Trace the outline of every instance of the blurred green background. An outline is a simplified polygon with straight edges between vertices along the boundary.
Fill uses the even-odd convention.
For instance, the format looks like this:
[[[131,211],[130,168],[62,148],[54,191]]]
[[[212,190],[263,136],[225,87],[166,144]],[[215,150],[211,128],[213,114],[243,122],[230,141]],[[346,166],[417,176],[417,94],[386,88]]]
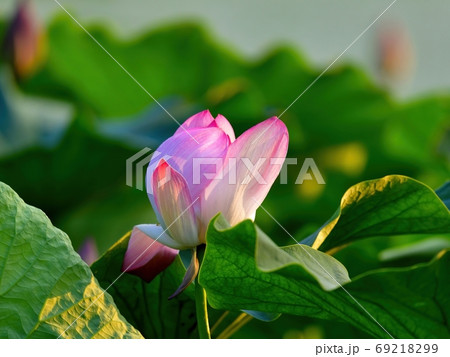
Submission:
[[[76,250],[88,239],[94,239],[101,254],[135,224],[156,222],[145,192],[125,185],[125,160],[146,146],[155,150],[178,126],[53,0],[33,1],[34,12],[27,2],[17,13],[18,2],[3,0],[0,6],[0,37],[3,41],[0,68],[0,179],[13,187],[26,202],[42,209],[56,226],[68,233]],[[278,115],[389,5],[390,1],[320,1],[244,2],[192,1],[66,1],[60,2],[179,122],[205,108],[229,118],[237,134],[272,115]],[[293,185],[301,167],[288,167],[289,185],[275,184],[263,206],[290,232],[300,240],[317,228],[335,211],[344,192],[354,183],[391,174],[403,174],[419,179],[435,189],[449,179],[450,165],[450,48],[447,44],[449,7],[442,1],[399,1],[282,116],[290,132],[289,157],[314,158],[326,182],[323,186],[307,180],[303,185]],[[400,266],[428,260],[442,247],[450,245],[449,237],[409,236],[367,240],[355,243],[335,256],[348,266],[351,276],[381,266]],[[272,324],[253,321],[235,337],[354,337],[367,337],[348,325],[284,316]],[[260,210],[256,221],[279,245],[293,243],[278,225]],[[412,247],[433,241],[418,255],[386,254],[393,247]]]

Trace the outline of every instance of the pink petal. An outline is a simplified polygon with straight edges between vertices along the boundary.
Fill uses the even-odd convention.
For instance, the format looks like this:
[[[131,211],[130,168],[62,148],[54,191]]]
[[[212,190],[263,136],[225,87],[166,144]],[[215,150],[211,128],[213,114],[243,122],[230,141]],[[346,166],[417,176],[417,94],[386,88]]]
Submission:
[[[160,225],[148,224],[141,224],[134,227],[138,229],[148,236],[153,237],[160,243],[168,247],[175,249],[180,249],[180,244],[173,239],[167,232],[167,230]]]
[[[230,143],[230,139],[221,129],[213,127],[205,128],[188,129],[188,132],[183,131],[167,139],[157,150],[153,156],[147,171],[147,190],[154,209],[155,209],[154,201],[152,195],[152,176],[156,166],[162,158],[173,168],[183,176],[187,183],[192,199],[197,198],[221,167],[221,165],[217,167],[210,161],[215,161],[220,164]],[[196,164],[199,169],[194,176],[194,167]],[[205,177],[205,173],[212,173],[211,177]]]
[[[210,125],[211,126],[215,126],[221,129],[227,134],[230,139],[231,142],[235,141],[235,134],[233,129],[231,125],[227,119],[222,115],[219,114],[215,119]]]
[[[187,119],[175,133],[176,135],[188,129],[200,128],[213,127],[219,128],[225,132],[229,137],[231,142],[235,141],[235,136],[233,128],[229,122],[224,116],[219,114],[215,119],[212,115],[209,110],[205,110],[201,112],[194,115]]]
[[[185,121],[177,130],[174,135],[176,135],[180,133],[185,131],[186,129],[199,128],[203,128],[207,127],[214,121],[214,117],[211,114],[209,110],[205,110],[203,111],[198,113],[192,116]]]
[[[195,247],[200,243],[198,239],[197,220],[188,186],[182,175],[175,170],[163,159],[162,159],[153,174],[153,180],[152,184],[155,203],[158,210],[170,235],[183,249]]]
[[[153,227],[153,234],[149,236],[142,232],[139,228],[135,227],[132,232],[125,255],[123,264],[122,271],[138,276],[147,282],[152,281],[155,277],[169,266],[173,261],[178,253],[178,250],[167,247],[159,242],[158,236],[163,232],[161,226],[151,225],[147,225]]]
[[[213,179],[202,195],[201,214],[203,225],[207,225],[212,217],[221,212],[232,226],[245,219],[254,219],[256,209],[260,206],[270,189],[281,169],[281,165],[271,163],[271,158],[285,159],[288,146],[288,134],[287,129],[283,122],[277,118],[273,117],[251,128],[245,132],[232,143],[228,149],[224,165],[222,178]],[[248,167],[244,164],[245,159],[255,166],[260,159],[261,166],[255,171],[255,175],[251,175]],[[260,174],[259,182],[255,177]]]

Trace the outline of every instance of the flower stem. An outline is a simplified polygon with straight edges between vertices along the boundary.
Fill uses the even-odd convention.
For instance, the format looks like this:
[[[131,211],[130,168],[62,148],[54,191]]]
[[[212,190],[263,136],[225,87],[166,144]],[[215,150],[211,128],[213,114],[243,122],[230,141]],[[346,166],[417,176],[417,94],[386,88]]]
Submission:
[[[195,283],[195,293],[196,311],[197,323],[199,335],[200,339],[211,339],[208,317],[207,302],[207,298],[205,289],[198,283],[198,278],[196,278]]]
[[[221,332],[217,338],[218,339],[226,339],[230,337],[242,327],[250,321],[252,320],[252,316],[249,315],[245,313],[243,313],[237,317],[235,321],[230,324],[225,330]]]
[[[229,312],[230,311],[225,311],[221,316],[215,323],[211,328],[211,334],[214,334],[214,332],[226,318],[228,316]]]
[[[197,325],[200,339],[211,339],[210,329],[208,316],[207,297],[205,289],[200,285],[197,276],[195,279],[195,299],[196,309]],[[197,248],[198,258],[201,265],[204,253],[204,246],[199,246]]]

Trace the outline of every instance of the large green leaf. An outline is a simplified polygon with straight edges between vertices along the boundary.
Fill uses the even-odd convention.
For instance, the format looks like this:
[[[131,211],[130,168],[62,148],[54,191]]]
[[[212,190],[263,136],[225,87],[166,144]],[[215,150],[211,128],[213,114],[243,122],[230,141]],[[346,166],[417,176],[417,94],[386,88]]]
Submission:
[[[121,273],[121,269],[125,252],[127,248],[130,234],[127,234],[115,244],[96,262],[92,266],[92,270],[102,286],[106,288],[113,283],[108,291],[113,297],[123,315],[147,338],[188,338],[197,336],[197,324],[195,316],[195,307],[193,286],[189,286],[184,292],[173,299],[167,300],[180,284],[186,271],[179,257],[164,271],[155,278],[150,284],[133,275]]]
[[[304,240],[304,244],[310,244],[314,248],[325,251],[359,239],[376,236],[400,234],[439,233],[450,233],[450,212],[434,191],[427,186],[413,179],[404,176],[392,175],[380,179],[365,181],[351,187],[342,197],[340,208],[327,223],[312,235]]]
[[[142,338],[141,334],[122,317],[115,305],[111,296],[100,287],[89,268],[74,251],[66,234],[54,227],[42,211],[24,203],[12,189],[4,183],[0,183],[0,338],[50,338],[54,337],[75,338]]]
[[[283,267],[296,264],[302,267],[305,273],[302,277],[303,279],[316,281],[325,290],[332,290],[345,283],[350,281],[347,271],[341,263],[332,257],[305,245],[292,245],[282,248],[278,248],[268,236],[257,227],[256,230],[258,238],[256,243],[255,256],[255,261],[261,271],[268,272],[277,270]],[[220,221],[216,221],[216,228],[218,227]]]
[[[245,221],[232,228],[224,228],[220,221],[214,220],[209,226],[207,234],[207,246],[199,278],[202,285],[207,291],[209,304],[215,308],[236,310],[243,309],[287,313],[324,319],[336,318],[347,322],[377,337],[413,338],[449,337],[450,297],[450,286],[447,272],[450,267],[450,253],[444,253],[431,263],[403,269],[386,269],[359,276],[350,283],[344,284],[345,289],[339,288],[332,291],[325,291],[318,282],[317,272],[305,261],[304,246],[297,245],[286,248],[279,248],[267,242],[267,237],[262,236],[251,221]],[[324,264],[325,258],[314,268],[320,270],[322,266],[331,276],[335,276],[337,266],[332,257],[328,257],[328,263]],[[286,251],[292,251],[290,264],[278,257],[285,255]],[[261,241],[265,250],[263,255]]]

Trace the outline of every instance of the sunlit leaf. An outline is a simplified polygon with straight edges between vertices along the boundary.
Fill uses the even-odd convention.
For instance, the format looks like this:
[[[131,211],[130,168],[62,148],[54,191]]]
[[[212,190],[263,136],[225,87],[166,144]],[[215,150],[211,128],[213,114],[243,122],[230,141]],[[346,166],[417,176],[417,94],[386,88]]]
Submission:
[[[427,186],[413,179],[397,175],[393,175],[379,179],[362,182],[351,187],[344,195],[341,200],[341,204],[339,209],[322,228],[304,240],[304,244],[311,244],[313,248],[325,251],[338,246],[349,243],[355,240],[376,236],[421,233],[450,233],[450,212],[434,191]]]
[[[266,255],[266,261],[261,269],[261,263],[258,259],[258,252],[261,236],[252,222],[246,221],[232,228],[224,229],[213,221],[209,227],[207,235],[207,247],[199,278],[202,285],[207,291],[209,303],[215,308],[235,310],[242,309],[287,313],[324,319],[336,319],[347,322],[379,338],[414,338],[449,337],[450,297],[450,286],[447,273],[450,266],[450,253],[442,253],[431,263],[418,265],[412,268],[386,269],[365,274],[344,285],[332,291],[323,290],[313,276],[313,269],[306,268],[302,259],[287,265],[277,257],[284,255],[286,248],[278,248],[272,244]],[[329,264],[316,264],[316,270],[323,266],[332,276],[335,274],[333,258],[329,257]],[[299,251],[302,246],[292,246],[287,249]],[[266,268],[268,263],[271,267],[270,271]]]
[[[54,227],[42,211],[24,203],[9,186],[0,182],[0,337],[5,338],[131,338],[142,338],[141,334],[124,319],[118,310],[111,296],[101,288],[88,267],[74,251],[66,234]]]

